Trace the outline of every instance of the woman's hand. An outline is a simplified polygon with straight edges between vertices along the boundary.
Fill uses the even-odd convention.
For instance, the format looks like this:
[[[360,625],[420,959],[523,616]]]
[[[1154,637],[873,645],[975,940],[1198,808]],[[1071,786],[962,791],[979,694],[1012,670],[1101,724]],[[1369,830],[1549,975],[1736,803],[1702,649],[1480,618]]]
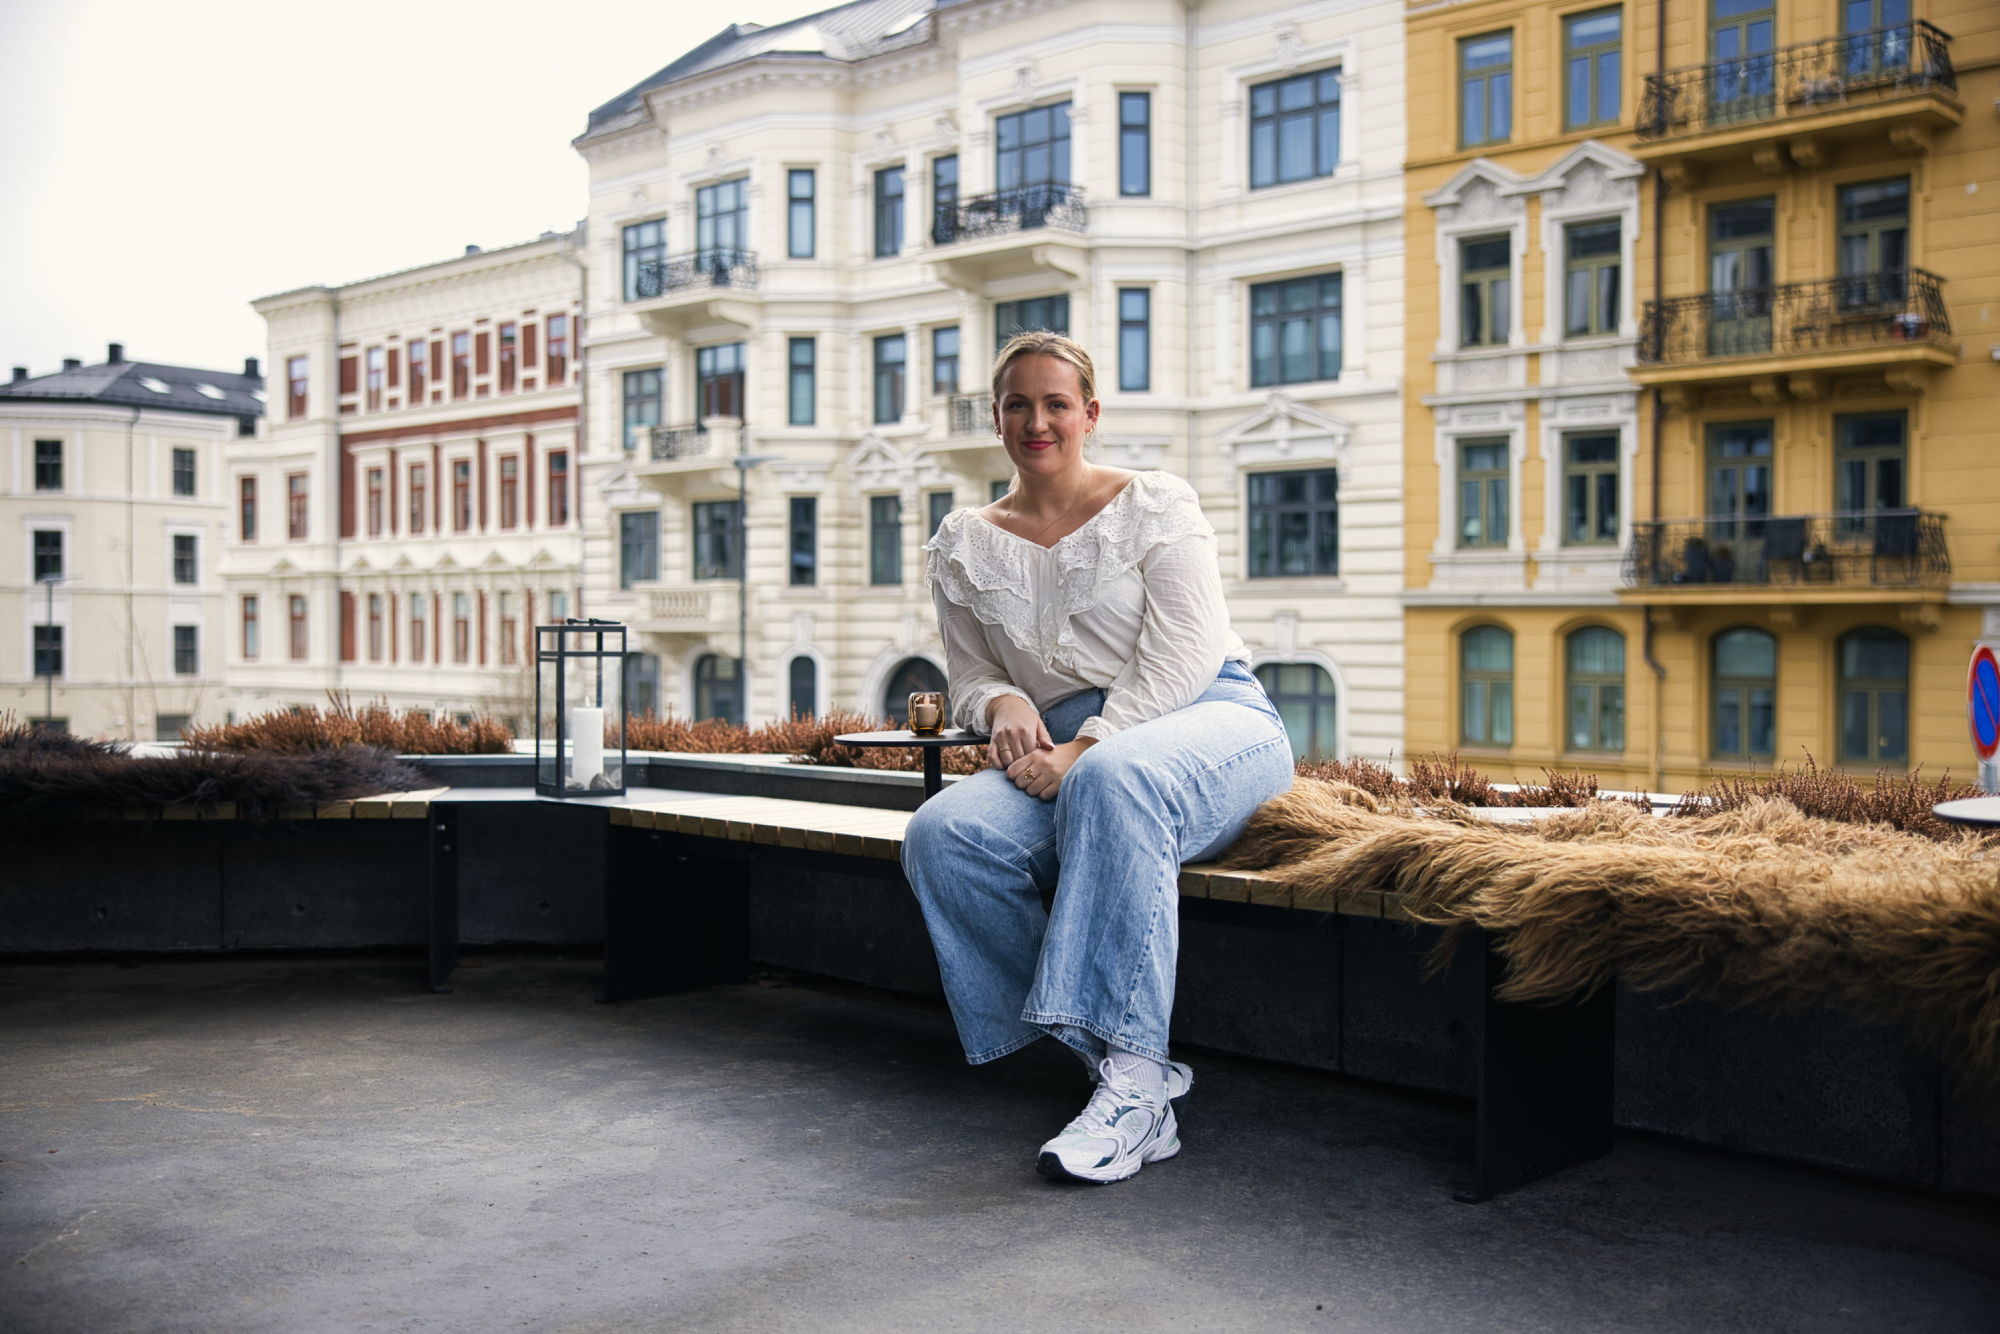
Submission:
[[[1080,756],[1094,743],[1094,738],[1082,737],[1017,759],[1007,767],[1008,776],[1021,790],[1044,801],[1053,801],[1057,796],[1063,777]]]
[[[1015,695],[1003,695],[996,699],[988,711],[989,735],[989,766],[1006,770],[1022,759],[1050,749],[1054,745],[1038,712],[1027,700]]]

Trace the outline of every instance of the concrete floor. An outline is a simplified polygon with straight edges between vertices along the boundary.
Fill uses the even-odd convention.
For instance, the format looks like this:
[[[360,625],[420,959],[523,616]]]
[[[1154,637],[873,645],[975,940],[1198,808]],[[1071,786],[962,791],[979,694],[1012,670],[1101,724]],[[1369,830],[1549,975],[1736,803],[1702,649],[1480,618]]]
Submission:
[[[593,965],[549,958],[474,959],[451,996],[422,993],[414,960],[337,959],[10,966],[0,977],[0,1331],[978,1330],[1987,1331],[2000,1327],[2000,1210],[1629,1136],[1610,1158],[1480,1207],[1449,1199],[1468,1116],[1462,1105],[1200,1053],[1181,1157],[1113,1188],[1061,1187],[1033,1174],[1034,1149],[1081,1106],[1086,1090],[1074,1059],[1046,1044],[981,1070],[963,1066],[941,1007],[828,984],[747,985],[609,1007],[592,1003]]]

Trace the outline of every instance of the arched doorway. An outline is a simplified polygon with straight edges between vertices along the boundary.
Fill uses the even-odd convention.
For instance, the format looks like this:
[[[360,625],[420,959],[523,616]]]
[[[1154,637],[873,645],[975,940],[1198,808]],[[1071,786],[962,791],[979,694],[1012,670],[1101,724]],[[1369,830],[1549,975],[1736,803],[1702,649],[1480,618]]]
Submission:
[[[906,724],[908,712],[908,694],[919,691],[944,691],[947,685],[944,673],[928,660],[921,658],[912,658],[904,661],[891,673],[884,691],[883,712],[898,728]]]

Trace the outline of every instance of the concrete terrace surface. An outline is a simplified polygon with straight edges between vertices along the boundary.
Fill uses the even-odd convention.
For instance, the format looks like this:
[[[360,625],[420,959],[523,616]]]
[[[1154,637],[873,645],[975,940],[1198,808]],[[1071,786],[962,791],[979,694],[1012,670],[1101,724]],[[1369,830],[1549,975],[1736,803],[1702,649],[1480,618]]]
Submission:
[[[424,993],[411,958],[352,957],[14,965],[0,970],[0,1324],[8,1334],[84,1331],[1090,1331],[1990,1331],[2000,1328],[2000,1209],[1627,1134],[1609,1158],[1478,1207],[1449,1197],[1470,1124],[1464,1105],[1319,1074],[1197,1053],[1182,1154],[1116,1187],[1059,1186],[1032,1172],[1036,1147],[1081,1107],[1087,1090],[1077,1061],[1048,1043],[978,1070],[963,1065],[942,1006],[811,979],[778,979],[608,1006],[594,1003],[595,963],[540,955],[473,958],[448,996]]]

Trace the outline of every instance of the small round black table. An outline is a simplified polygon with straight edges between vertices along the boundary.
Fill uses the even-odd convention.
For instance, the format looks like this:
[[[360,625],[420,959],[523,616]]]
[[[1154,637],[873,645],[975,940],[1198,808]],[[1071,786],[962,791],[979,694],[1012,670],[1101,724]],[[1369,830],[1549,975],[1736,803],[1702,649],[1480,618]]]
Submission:
[[[937,794],[942,785],[941,752],[947,746],[987,745],[989,738],[957,728],[949,728],[936,735],[921,735],[905,730],[869,732],[839,735],[834,738],[839,743],[855,747],[886,746],[922,749],[923,785],[926,799]]]
[[[1962,824],[1986,827],[2000,826],[2000,796],[1984,796],[1937,803],[1933,808],[1934,814],[1945,821]]]

